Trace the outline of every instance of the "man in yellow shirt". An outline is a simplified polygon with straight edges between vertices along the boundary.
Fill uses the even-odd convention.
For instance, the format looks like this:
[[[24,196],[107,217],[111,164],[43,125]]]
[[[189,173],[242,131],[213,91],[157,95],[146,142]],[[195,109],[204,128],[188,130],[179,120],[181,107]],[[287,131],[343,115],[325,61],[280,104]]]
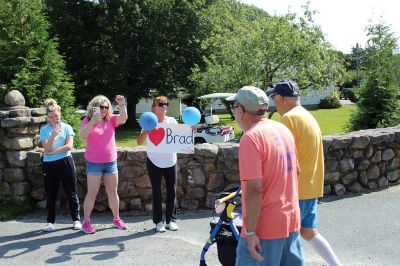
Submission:
[[[283,80],[278,82],[271,93],[271,97],[274,101],[277,112],[281,115],[281,122],[289,128],[293,135],[295,140],[297,150],[300,169],[299,181],[299,202],[301,214],[301,234],[302,238],[309,242],[324,260],[330,265],[341,265],[341,264],[326,239],[317,231],[317,208],[318,198],[323,196],[324,180],[324,163],[323,146],[321,132],[318,124],[314,117],[304,108],[300,105],[299,88],[296,82],[288,80]]]

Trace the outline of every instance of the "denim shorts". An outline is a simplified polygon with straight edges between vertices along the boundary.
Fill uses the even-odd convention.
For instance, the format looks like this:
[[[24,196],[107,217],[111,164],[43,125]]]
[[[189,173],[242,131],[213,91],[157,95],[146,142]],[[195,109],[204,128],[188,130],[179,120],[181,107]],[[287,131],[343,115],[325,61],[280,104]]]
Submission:
[[[246,238],[240,237],[236,251],[237,255],[235,265],[240,266],[304,266],[305,264],[303,256],[303,252],[300,240],[299,232],[293,232],[289,234],[288,238],[281,238],[277,239],[267,240],[260,239],[261,249],[260,255],[264,257],[264,259],[261,263],[252,258],[247,248],[247,242]]]
[[[107,163],[92,163],[88,161],[86,161],[86,174],[89,175],[99,176],[106,175],[113,175],[118,173],[117,165],[117,161],[115,159],[115,161]]]
[[[299,200],[299,203],[301,215],[301,227],[306,228],[317,228],[318,219],[317,218],[317,206],[318,200],[316,197],[315,199]]]

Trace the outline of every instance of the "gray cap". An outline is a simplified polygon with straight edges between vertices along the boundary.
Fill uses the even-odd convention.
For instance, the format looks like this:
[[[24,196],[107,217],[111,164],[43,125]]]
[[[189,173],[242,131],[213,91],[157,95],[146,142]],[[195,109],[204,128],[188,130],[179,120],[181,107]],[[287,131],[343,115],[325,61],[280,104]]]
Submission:
[[[257,114],[259,113],[263,113],[268,109],[268,105],[269,101],[267,96],[265,92],[262,90],[253,86],[244,86],[233,96],[226,98],[227,101],[236,101],[242,106],[243,106],[246,111]]]

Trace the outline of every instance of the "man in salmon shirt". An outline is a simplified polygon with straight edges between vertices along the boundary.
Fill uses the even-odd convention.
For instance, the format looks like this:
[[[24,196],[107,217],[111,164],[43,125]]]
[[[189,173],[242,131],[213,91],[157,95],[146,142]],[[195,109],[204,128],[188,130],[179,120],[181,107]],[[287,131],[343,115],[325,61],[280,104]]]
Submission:
[[[291,266],[304,265],[303,254],[299,236],[300,224],[300,213],[298,201],[298,170],[296,149],[294,139],[290,131],[280,123],[268,119],[264,116],[268,108],[268,98],[263,90],[251,86],[247,86],[240,89],[236,95],[227,98],[228,101],[232,101],[233,114],[239,126],[245,132],[240,140],[239,155],[239,167],[242,192],[243,225],[237,249],[236,265],[286,265]]]

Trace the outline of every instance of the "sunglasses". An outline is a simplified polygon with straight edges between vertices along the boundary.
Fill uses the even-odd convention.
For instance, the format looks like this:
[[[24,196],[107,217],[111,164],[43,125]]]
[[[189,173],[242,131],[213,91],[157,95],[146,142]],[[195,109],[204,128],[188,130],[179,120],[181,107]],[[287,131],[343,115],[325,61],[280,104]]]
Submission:
[[[158,103],[158,106],[161,107],[165,106],[168,107],[169,105],[169,103]]]
[[[105,109],[108,110],[110,108],[107,106],[99,106],[101,110]]]

